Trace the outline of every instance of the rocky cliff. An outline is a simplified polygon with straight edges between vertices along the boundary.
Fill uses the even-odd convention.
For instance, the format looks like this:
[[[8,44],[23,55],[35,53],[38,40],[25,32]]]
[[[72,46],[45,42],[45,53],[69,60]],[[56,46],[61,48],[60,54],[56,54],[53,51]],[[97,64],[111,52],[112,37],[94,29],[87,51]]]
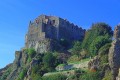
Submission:
[[[82,29],[77,26],[75,26],[67,21],[61,18],[56,17],[52,16],[41,15],[37,19],[36,18],[34,22],[30,22],[29,28],[25,38],[26,38],[26,40],[25,47],[21,49],[23,50],[17,51],[15,53],[15,58],[14,62],[6,66],[5,68],[1,69],[0,70],[0,80],[33,80],[32,78],[33,78],[33,71],[34,67],[38,66],[37,70],[39,71],[39,69],[41,70],[39,74],[39,77],[41,74],[41,76],[48,71],[50,71],[46,69],[48,68],[43,67],[43,71],[40,67],[46,65],[43,63],[44,61],[42,57],[46,55],[42,54],[43,53],[48,53],[52,51],[60,51],[62,58],[56,58],[58,59],[67,58],[63,55],[67,55],[70,53],[65,50],[66,46],[63,46],[67,44],[66,43],[65,41],[69,41],[67,40],[73,35],[74,39],[71,39],[69,40],[72,41],[81,39],[81,41],[84,37],[85,30]],[[64,29],[60,29],[63,27],[67,27],[65,28],[68,29],[68,33],[63,35],[59,35],[62,34],[62,31],[65,32]],[[70,29],[73,29],[73,27],[75,31],[72,31],[72,34]],[[58,38],[57,36],[59,36],[59,40]],[[72,42],[70,42],[71,45]],[[35,74],[37,74],[38,73],[34,73]],[[59,27],[59,32],[58,30]],[[53,62],[56,60],[52,61]],[[76,36],[77,34],[77,38]],[[65,35],[67,36],[64,36]]]
[[[113,77],[113,80],[116,80],[116,76],[117,77],[120,66],[120,25],[117,25],[115,28],[114,33],[114,37],[113,35],[114,39],[112,43],[112,45],[109,51],[109,65],[110,65]]]

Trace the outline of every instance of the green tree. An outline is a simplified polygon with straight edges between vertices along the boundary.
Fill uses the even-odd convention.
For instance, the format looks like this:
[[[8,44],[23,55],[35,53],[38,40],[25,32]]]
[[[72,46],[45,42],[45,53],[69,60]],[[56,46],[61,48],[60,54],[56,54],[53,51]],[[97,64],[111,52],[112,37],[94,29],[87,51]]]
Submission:
[[[98,54],[101,56],[107,54],[108,54],[109,50],[110,46],[111,48],[111,43],[108,43],[106,44],[99,49]]]
[[[84,49],[88,51],[86,52],[93,53],[94,56],[96,52],[97,53],[100,47],[104,45],[102,44],[106,45],[104,44],[108,43],[108,41],[112,38],[113,32],[111,28],[108,24],[104,23],[95,23],[97,24],[93,24],[91,28],[92,29],[90,29],[86,32],[85,37],[82,43],[82,49]],[[103,40],[105,41],[100,41]],[[99,43],[101,44],[98,44]]]
[[[43,58],[43,63],[45,68],[46,67],[48,70],[49,71],[54,70],[55,66],[55,58],[52,53],[46,53]]]
[[[113,33],[112,29],[111,28],[108,24],[104,23],[94,23],[96,24],[92,24],[91,30],[90,28],[87,32],[86,31],[85,37],[82,44],[82,48],[87,49],[87,51],[89,46],[90,48],[90,45],[93,41],[95,39],[99,36],[104,36],[108,35],[108,39],[112,37]]]
[[[89,51],[93,57],[94,56],[97,55],[98,52],[100,48],[106,44],[106,43],[110,43],[112,41],[108,39],[104,36],[99,36],[95,39],[94,39],[90,46]]]
[[[77,41],[76,41],[73,46],[72,50],[72,54],[75,55],[76,55],[80,56],[81,48],[81,42]]]

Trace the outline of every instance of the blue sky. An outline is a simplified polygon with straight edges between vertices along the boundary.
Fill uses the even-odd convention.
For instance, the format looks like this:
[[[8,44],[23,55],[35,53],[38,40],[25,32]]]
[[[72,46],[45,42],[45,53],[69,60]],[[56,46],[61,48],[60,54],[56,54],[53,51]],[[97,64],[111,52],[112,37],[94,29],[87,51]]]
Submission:
[[[53,15],[62,17],[63,18],[68,19],[69,21],[74,23],[78,25],[78,26],[82,26],[85,30],[86,29],[90,28],[91,24],[97,22],[105,22],[109,24],[114,30],[114,26],[118,24],[120,21],[120,4],[119,6],[120,0],[0,0],[0,68],[1,68],[10,63],[13,62],[14,58],[15,51],[18,50],[24,46],[24,37],[27,31],[28,25],[30,20],[34,20],[35,18],[41,14]]]

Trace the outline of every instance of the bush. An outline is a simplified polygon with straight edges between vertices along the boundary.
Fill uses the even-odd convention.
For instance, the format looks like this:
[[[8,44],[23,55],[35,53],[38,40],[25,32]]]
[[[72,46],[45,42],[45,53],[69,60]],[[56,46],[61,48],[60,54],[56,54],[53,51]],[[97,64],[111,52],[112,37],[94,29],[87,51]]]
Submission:
[[[86,73],[85,73],[81,75],[80,76],[79,80],[101,80],[101,76],[100,78],[99,72],[88,72]]]
[[[28,63],[31,62],[32,58],[35,57],[36,53],[35,49],[31,48],[27,49],[25,49],[25,51],[28,55],[27,63],[28,61]]]
[[[69,63],[73,63],[77,61],[80,61],[79,57],[76,55],[74,55],[70,57],[67,62]]]
[[[108,63],[108,55],[107,54],[100,57],[100,65],[102,65],[106,63]]]
[[[108,57],[109,49],[111,45],[111,43],[108,43],[106,44],[99,49],[98,54],[100,58],[100,64],[101,68],[105,63],[108,63]]]
[[[90,54],[87,52],[88,51],[83,49],[80,53],[81,56],[80,56],[82,59],[90,57]]]
[[[18,79],[16,80],[24,80],[24,76],[25,77],[27,73],[27,69],[23,69],[20,73]]]
[[[106,71],[105,76],[102,80],[112,80],[112,75],[111,71]]]
[[[29,64],[32,60],[32,58],[30,57],[28,57],[27,61]]]
[[[101,56],[107,54],[108,54],[109,50],[110,46],[111,48],[111,43],[108,43],[106,44],[99,49],[98,54]]]
[[[76,55],[80,56],[81,46],[81,42],[77,41],[76,41],[73,46],[72,50],[72,54],[75,55]]]
[[[89,50],[91,54],[91,56],[96,56],[97,55],[100,48],[105,45],[105,44],[110,42],[111,41],[104,36],[99,36],[95,39],[94,39],[90,46]]]
[[[36,52],[33,48],[27,49],[28,51],[28,55],[32,58],[35,56]]]
[[[33,78],[32,76],[32,80],[42,80],[41,76],[39,74],[35,74]]]
[[[55,74],[55,75],[43,76],[43,78],[41,79],[46,80],[66,80],[68,78],[64,75],[60,74]]]
[[[77,80],[79,79],[75,76],[77,75],[72,75],[70,76],[69,76],[67,80]]]
[[[55,58],[52,53],[46,53],[43,58],[43,63],[47,66],[54,66]]]
[[[32,67],[32,72],[33,74],[37,74],[37,72],[38,72],[40,68],[39,65],[36,64],[36,65]]]
[[[36,65],[32,67],[32,73],[31,74],[32,80],[41,80],[40,67],[39,65]]]
[[[56,65],[56,59],[53,55],[53,54],[48,52],[47,54],[46,52],[43,58],[43,63],[45,68],[49,71],[53,71],[55,69]]]

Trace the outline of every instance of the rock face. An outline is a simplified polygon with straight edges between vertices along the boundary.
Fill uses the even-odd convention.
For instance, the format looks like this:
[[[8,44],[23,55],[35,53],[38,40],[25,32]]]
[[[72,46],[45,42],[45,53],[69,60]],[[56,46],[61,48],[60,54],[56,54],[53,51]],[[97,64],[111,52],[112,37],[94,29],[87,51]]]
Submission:
[[[116,80],[120,80],[120,68],[119,70],[118,77],[116,77]]]
[[[81,40],[83,39],[85,34],[85,30],[73,24],[68,21],[58,17],[52,16],[41,15],[32,22],[30,21],[28,33],[26,35],[26,43],[25,47],[28,48],[34,48],[37,52],[42,53],[53,49],[54,48],[50,46],[52,45],[50,44],[55,45],[51,43],[53,43],[52,40],[56,40],[58,41],[62,39],[64,39],[71,42],[72,41],[77,40]]]
[[[116,26],[116,27],[114,31],[114,36],[115,40],[112,42],[112,46],[110,47],[109,54],[109,64],[111,68],[113,77],[113,80],[116,80],[116,75],[117,77],[120,66],[120,25]]]
[[[7,66],[1,69],[0,70],[0,76],[2,76],[9,67],[11,67],[12,64],[8,64]]]
[[[100,58],[97,56],[96,56],[91,60],[90,60],[88,64],[88,68],[91,70],[97,70],[99,68],[100,62]]]
[[[16,51],[15,54],[15,59],[13,63],[6,66],[5,68],[1,69],[0,70],[0,80],[19,80],[17,79],[21,76],[18,75],[24,70],[25,67],[27,75],[26,76],[25,80],[30,80],[31,68],[38,64],[40,62],[35,58],[33,57],[31,61],[29,63],[28,60],[28,53],[24,50],[20,51]],[[38,54],[35,56],[39,56],[39,54]],[[9,73],[8,71],[9,69]],[[4,76],[5,75],[7,76]]]
[[[12,70],[6,80],[16,80],[18,77],[18,73],[21,72],[23,66],[26,65],[28,57],[28,55],[24,50],[22,51],[16,51],[15,54],[15,59],[12,65],[11,66],[11,70]]]
[[[120,24],[116,26],[114,33],[114,37],[115,39],[119,39],[120,37]]]

